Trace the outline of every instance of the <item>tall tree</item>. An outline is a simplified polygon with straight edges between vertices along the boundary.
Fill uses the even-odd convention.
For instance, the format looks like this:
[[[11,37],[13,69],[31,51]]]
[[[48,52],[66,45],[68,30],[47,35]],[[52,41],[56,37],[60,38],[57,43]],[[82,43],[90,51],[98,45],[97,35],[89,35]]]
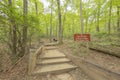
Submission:
[[[63,43],[62,38],[63,33],[62,32],[62,27],[61,22],[62,24],[61,19],[61,11],[60,4],[60,0],[57,0],[58,8],[58,16],[59,20],[58,18],[59,22],[59,44],[62,44]]]
[[[13,8],[12,1],[13,0],[8,0],[9,4],[10,8],[9,6],[10,10],[10,17],[9,15],[11,24],[10,29],[10,34],[9,34],[11,38],[10,39],[12,43],[11,46],[12,52],[13,54],[17,54],[17,35],[16,30],[17,28],[15,24],[15,21],[12,15],[13,14],[13,10],[12,6]]]
[[[120,17],[119,13],[120,15],[119,9],[120,11],[120,6],[117,6],[117,18],[118,16],[117,23],[117,30],[119,33],[120,29]]]
[[[96,31],[99,32],[100,32],[100,24],[99,26],[100,22],[100,19],[99,21],[100,15],[100,7],[101,9],[100,0],[97,5],[98,5],[97,9],[96,20],[97,18],[96,22],[97,20]]]
[[[82,35],[84,32],[84,27],[83,20],[82,7],[82,0],[80,0],[80,17],[81,29],[81,31]]]
[[[110,0],[110,2],[109,6],[110,4],[109,9],[109,16],[108,29],[108,34],[112,33],[111,32],[111,19],[112,7],[112,0]]]
[[[97,16],[97,20],[96,31],[99,32],[100,32],[99,21],[100,13],[100,9],[98,9],[97,14],[96,18]]]
[[[35,1],[35,5],[36,15],[38,15],[38,5],[36,0]]]
[[[52,19],[53,11],[52,13],[53,9],[52,10],[53,6],[53,0],[51,0],[51,11],[50,24],[50,38],[49,38],[51,43],[52,39],[52,27],[53,29],[52,24]]]
[[[75,30],[74,32],[74,27],[75,21],[73,17],[72,26],[72,34],[74,34]]]
[[[24,21],[23,30],[23,39],[22,43],[23,43],[21,56],[22,56],[26,53],[27,45],[27,32],[28,30],[27,21],[28,7],[28,0],[23,0],[23,17]]]

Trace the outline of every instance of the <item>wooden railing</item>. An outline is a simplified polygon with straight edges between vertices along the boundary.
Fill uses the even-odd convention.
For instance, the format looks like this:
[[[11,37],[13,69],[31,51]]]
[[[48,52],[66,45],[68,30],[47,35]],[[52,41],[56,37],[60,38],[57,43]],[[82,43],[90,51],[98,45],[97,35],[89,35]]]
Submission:
[[[36,49],[38,50],[33,53],[31,53],[29,54],[29,58],[28,71],[28,75],[31,75],[34,70],[36,66],[37,58],[44,50],[44,46],[42,46],[38,49]]]

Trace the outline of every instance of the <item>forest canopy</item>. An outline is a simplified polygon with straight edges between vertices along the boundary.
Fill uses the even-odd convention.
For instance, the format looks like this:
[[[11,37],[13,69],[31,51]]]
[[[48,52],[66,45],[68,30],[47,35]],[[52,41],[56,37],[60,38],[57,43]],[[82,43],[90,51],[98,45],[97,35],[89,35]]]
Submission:
[[[15,55],[23,56],[26,50],[27,46],[27,44],[34,40],[39,40],[42,38],[49,38],[51,42],[52,37],[53,38],[58,38],[62,43],[62,38],[73,38],[73,34],[78,33],[87,33],[95,35],[97,34],[100,35],[108,34],[107,35],[115,34],[119,36],[120,35],[119,30],[120,32],[120,1],[118,0],[0,0],[0,42],[4,42],[8,45],[10,49],[12,54],[17,54]]]

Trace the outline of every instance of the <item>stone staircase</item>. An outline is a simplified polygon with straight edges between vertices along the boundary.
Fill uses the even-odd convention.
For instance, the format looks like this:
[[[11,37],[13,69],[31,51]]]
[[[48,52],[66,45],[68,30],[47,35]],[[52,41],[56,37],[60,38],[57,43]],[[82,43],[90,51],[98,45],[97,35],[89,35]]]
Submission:
[[[49,44],[51,43],[45,45],[45,49],[44,53],[41,54],[40,57],[39,56],[36,63],[37,65],[33,73],[35,75],[36,74],[41,75],[52,74],[56,74],[65,72],[73,70],[77,68],[77,66],[73,65],[70,59],[67,58],[65,54],[60,52],[55,45],[52,45],[55,43]]]

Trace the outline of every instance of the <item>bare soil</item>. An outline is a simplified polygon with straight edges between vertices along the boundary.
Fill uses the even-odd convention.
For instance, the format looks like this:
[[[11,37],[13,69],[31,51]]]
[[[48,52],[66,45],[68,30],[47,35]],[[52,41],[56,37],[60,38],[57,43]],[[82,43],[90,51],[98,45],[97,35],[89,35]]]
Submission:
[[[62,76],[65,75],[70,79],[67,80],[90,80],[90,79],[80,68],[72,71],[68,73],[66,73],[55,75],[37,76],[39,75],[35,76],[28,76],[27,73],[28,59],[28,55],[26,55],[14,68],[7,72],[3,72],[1,73],[0,71],[0,80],[40,80],[38,79],[43,80],[63,80],[65,77]],[[96,64],[98,64],[105,68],[115,71],[120,73],[120,58],[115,57],[105,54],[91,50],[90,50],[88,54],[84,54],[82,53],[81,55],[80,51],[85,48],[80,47],[76,47],[73,45],[72,47],[68,47],[71,46],[72,42],[70,41],[66,41],[64,44],[59,46],[60,49],[64,52],[66,52],[70,54],[75,54],[73,55],[78,56],[85,59],[90,61]],[[6,65],[8,67],[12,66],[11,65],[9,58],[9,55],[7,60],[6,58],[8,57],[5,58],[7,61],[5,61],[5,63],[7,62],[8,64],[8,66]],[[72,77],[69,76],[71,75]],[[76,48],[73,48],[74,47]]]
[[[22,78],[24,78],[26,76],[27,72],[27,68],[28,62],[27,63],[28,58],[27,54],[19,63],[14,66],[10,66],[11,69],[11,67],[13,68],[8,71],[4,72],[3,71],[0,75],[0,80],[17,80],[21,79],[22,80]],[[25,79],[23,79],[23,80],[24,80]]]
[[[120,58],[112,56],[108,54],[104,54],[104,53],[91,50],[88,51],[90,52],[85,53],[87,52],[83,53],[85,51],[82,51],[82,54],[81,51],[82,50],[87,50],[85,48],[78,45],[76,46],[73,45],[73,42],[71,41],[67,41],[62,45],[60,47],[62,51],[63,49],[63,51],[68,53],[73,54],[76,56],[80,56],[78,57],[83,58],[86,60],[99,65],[102,67],[103,67],[112,71],[120,73]],[[118,51],[120,50],[116,50],[114,49],[112,50]],[[70,47],[72,43],[73,46],[71,47]],[[112,46],[111,47],[112,49]]]
[[[25,55],[23,59],[22,60],[17,63],[19,64],[16,64],[13,68],[6,72],[0,74],[0,80],[90,80],[89,77],[84,74],[85,73],[81,71],[83,70],[78,69],[71,71],[67,73],[57,74],[50,74],[43,76],[38,75],[32,76],[28,76],[27,74],[28,60],[28,55]]]
[[[90,54],[88,56],[87,55],[85,59],[88,60],[92,61],[92,62],[102,66],[103,67],[110,70],[120,73],[120,58],[115,57],[107,54],[103,54],[103,53],[90,50]]]
[[[89,77],[84,74],[84,72],[83,72],[79,69],[75,69],[77,70],[73,70],[67,73],[57,74],[48,74],[43,76],[37,75],[33,76],[29,76],[29,80],[91,80]]]

